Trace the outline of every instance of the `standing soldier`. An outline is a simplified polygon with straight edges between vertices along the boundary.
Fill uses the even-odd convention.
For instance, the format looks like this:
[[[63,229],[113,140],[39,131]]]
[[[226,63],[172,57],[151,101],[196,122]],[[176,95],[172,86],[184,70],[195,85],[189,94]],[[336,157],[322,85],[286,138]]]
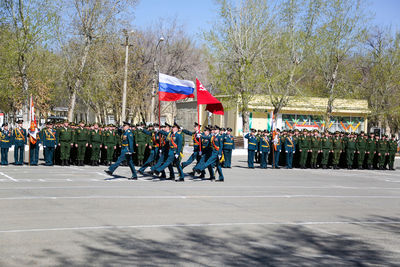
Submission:
[[[374,133],[370,133],[369,137],[367,140],[366,150],[367,160],[367,166],[369,170],[371,170],[373,169],[373,165],[376,152],[376,141],[374,137]]]
[[[296,144],[293,137],[293,132],[291,131],[289,131],[289,136],[286,137],[284,143],[286,155],[286,169],[292,169],[293,167],[293,155],[295,154],[296,148]]]
[[[96,122],[94,125],[93,131],[92,129],[89,133],[89,145],[92,149],[91,158],[91,165],[94,166],[99,166],[99,162],[100,150],[101,147],[103,142],[102,133],[100,129],[99,130],[99,126]]]
[[[367,148],[367,143],[365,133],[362,131],[356,141],[356,152],[358,156],[358,169],[363,169],[364,162],[366,150]]]
[[[320,154],[322,149],[321,146],[321,138],[319,134],[318,130],[314,130],[314,136],[311,137],[311,168],[313,169],[317,169],[317,163],[319,152]]]
[[[143,164],[145,153],[146,148],[148,145],[148,135],[146,135],[142,130],[145,125],[146,124],[143,123],[139,124],[137,130],[135,131],[134,132],[135,141],[136,145],[136,152],[138,163],[138,165],[142,166]]]
[[[12,139],[12,135],[8,128],[8,123],[3,123],[2,128],[3,128],[0,132],[0,138],[1,158],[1,165],[8,165],[8,156],[9,148],[11,147],[12,143],[11,144]]]
[[[103,132],[103,141],[104,147],[106,151],[106,160],[105,165],[107,166],[111,166],[113,160],[114,150],[116,149],[117,141],[117,137],[115,133],[110,127],[110,126],[111,125],[107,126]]]
[[[356,149],[356,142],[354,133],[351,133],[348,138],[346,142],[346,157],[347,167],[349,170],[353,168],[355,151]]]
[[[272,168],[279,169],[280,169],[279,164],[279,159],[282,146],[280,135],[280,131],[281,130],[277,129],[275,131],[275,136],[273,136],[272,141],[272,149],[274,154],[273,155],[273,163]]]
[[[255,129],[251,129],[251,133],[247,133],[245,136],[246,139],[248,139],[248,168],[254,169],[254,167],[255,151],[256,151],[258,146],[256,134],[256,130]]]
[[[385,135],[383,135],[381,139],[378,142],[378,157],[379,169],[382,170],[386,169],[385,166],[386,157],[389,153],[388,152],[388,147],[387,136]]]
[[[53,129],[53,125],[51,121],[47,121],[47,128],[43,129],[41,133],[41,138],[44,150],[44,155],[45,165],[48,166],[52,166],[54,165],[53,161],[54,157],[54,152],[58,142],[57,138],[57,134],[56,130]]]
[[[340,133],[341,132],[337,131],[335,132],[335,136],[333,140],[333,169],[340,169],[338,165],[339,165],[340,156],[342,152],[343,148],[343,145],[342,140],[340,137]]]
[[[18,124],[17,128],[13,130],[13,136],[12,136],[14,148],[14,155],[15,165],[23,165],[24,161],[24,158],[25,146],[27,143],[27,134],[26,130],[22,127],[23,122],[24,121],[21,120],[17,121],[17,125]]]
[[[74,140],[75,146],[77,150],[77,165],[80,166],[84,166],[84,161],[85,157],[86,149],[88,146],[88,133],[87,129],[84,128],[85,124],[82,120],[79,124],[79,126],[75,131],[74,136]]]
[[[261,138],[263,135],[261,130],[257,130],[256,139],[257,137],[257,142],[258,146],[255,154],[255,161],[256,163],[260,163],[261,162],[260,145]]]
[[[326,131],[324,136],[323,136],[321,140],[322,154],[322,162],[321,160],[322,167],[323,169],[327,169],[329,157],[330,153],[333,152],[333,145],[329,132]]]
[[[300,138],[299,134],[299,130],[297,129],[294,130],[293,140],[296,146],[295,149],[295,151],[299,151],[299,138]],[[300,153],[295,153],[293,156],[293,164],[295,167],[299,167],[299,165]]]
[[[28,130],[29,138],[29,153],[30,155],[29,160],[30,160],[29,164],[32,166],[36,166],[38,165],[39,155],[39,145],[41,141],[40,138],[40,134],[37,128],[36,127],[34,121],[33,123],[32,121],[31,126]]]
[[[308,136],[307,135],[307,131],[305,130],[303,130],[303,134],[299,139],[299,146],[300,160],[299,164],[301,169],[305,169],[306,167],[307,159],[310,145]]]
[[[227,128],[226,134],[223,135],[223,151],[225,162],[224,160],[223,167],[226,168],[231,168],[231,166],[232,150],[236,149],[235,148],[235,145],[234,138],[231,134],[232,130],[231,128]]]
[[[268,131],[266,130],[263,131],[263,135],[260,139],[259,148],[261,157],[260,166],[263,169],[267,169],[267,162],[270,149],[270,141],[268,137]]]
[[[391,140],[389,142],[389,149],[388,147],[389,153],[389,170],[395,170],[394,167],[395,156],[397,152],[398,146],[398,142],[394,134],[392,134]]]
[[[70,152],[70,150],[73,145],[73,132],[69,126],[69,125],[68,121],[64,121],[64,125],[57,130],[57,134],[58,146],[60,146],[60,154],[61,166],[69,166]]]

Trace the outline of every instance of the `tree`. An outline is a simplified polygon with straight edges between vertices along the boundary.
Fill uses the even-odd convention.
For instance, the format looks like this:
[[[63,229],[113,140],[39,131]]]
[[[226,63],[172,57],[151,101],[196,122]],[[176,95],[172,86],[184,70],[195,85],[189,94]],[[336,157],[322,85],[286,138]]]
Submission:
[[[334,103],[335,99],[341,96],[345,96],[347,91],[344,67],[347,61],[356,51],[356,50],[365,39],[366,18],[364,12],[364,0],[333,0],[323,2],[321,20],[317,32],[316,42],[314,46],[314,56],[313,61],[318,64],[316,73],[322,77],[323,85],[322,90],[323,96],[328,98],[327,106],[325,116],[325,125],[328,125],[334,109]]]
[[[19,95],[21,98],[16,101],[25,103],[25,114],[28,114],[28,98],[30,86],[30,77],[29,69],[36,59],[34,51],[40,46],[44,46],[49,43],[52,34],[58,25],[58,11],[57,2],[50,0],[3,0],[0,5],[0,11],[3,17],[2,24],[7,26],[9,33],[9,46],[13,51],[11,52],[17,67],[18,80],[14,80],[14,85],[21,86],[22,89]]]
[[[70,98],[68,114],[68,120],[73,120],[77,96],[81,88],[83,75],[89,53],[94,41],[101,38],[110,28],[112,26],[117,27],[114,20],[122,20],[123,18],[122,14],[127,14],[127,12],[136,2],[136,0],[74,0],[72,9],[70,6],[69,14],[74,19],[70,22],[73,26],[81,44],[79,63],[74,71],[70,72],[73,76],[73,83],[68,86],[70,93]]]
[[[269,46],[271,41],[272,31],[274,27],[274,18],[271,11],[271,8],[266,0],[247,0],[239,1],[236,6],[232,2],[225,0],[217,1],[219,8],[218,12],[219,18],[210,32],[205,33],[205,38],[208,42],[211,53],[215,62],[210,69],[213,82],[213,87],[219,89],[221,93],[228,94],[233,101],[232,105],[238,105],[243,121],[243,131],[249,131],[249,103],[253,96],[260,92],[262,85],[262,76],[258,64],[261,57]]]
[[[281,3],[279,11],[279,17],[277,30],[274,35],[276,38],[270,37],[273,41],[268,49],[264,51],[262,56],[261,67],[266,84],[264,92],[268,94],[271,103],[274,108],[273,112],[275,118],[281,109],[287,105],[290,96],[295,96],[301,94],[300,82],[306,77],[305,73],[305,69],[310,62],[307,62],[313,48],[313,38],[315,38],[315,30],[321,10],[321,2],[313,0],[288,0]]]

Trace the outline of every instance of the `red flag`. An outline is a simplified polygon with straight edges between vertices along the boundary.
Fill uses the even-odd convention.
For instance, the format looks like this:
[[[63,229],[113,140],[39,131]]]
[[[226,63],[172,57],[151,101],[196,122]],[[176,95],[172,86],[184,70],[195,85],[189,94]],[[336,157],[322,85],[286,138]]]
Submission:
[[[222,103],[208,92],[204,87],[201,82],[197,79],[196,78],[197,95],[197,99],[198,105],[205,104],[207,105],[206,110],[214,114],[220,115],[224,115],[224,109]]]

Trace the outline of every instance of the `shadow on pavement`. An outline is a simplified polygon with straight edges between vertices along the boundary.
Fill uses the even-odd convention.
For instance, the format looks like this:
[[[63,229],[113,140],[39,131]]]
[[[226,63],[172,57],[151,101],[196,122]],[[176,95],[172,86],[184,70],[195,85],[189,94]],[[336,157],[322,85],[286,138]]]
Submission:
[[[362,236],[344,234],[340,235],[330,235],[314,231],[310,228],[301,226],[258,226],[247,229],[239,228],[231,228],[227,230],[216,228],[211,231],[201,227],[164,228],[161,232],[164,238],[150,239],[141,237],[141,229],[126,230],[117,230],[101,232],[87,232],[82,234],[85,241],[76,244],[82,252],[83,257],[76,257],[51,249],[42,250],[43,254],[37,258],[50,258],[61,266],[175,266],[300,266],[395,266],[395,260],[391,254],[378,245],[364,241]],[[399,228],[387,229],[398,233]]]

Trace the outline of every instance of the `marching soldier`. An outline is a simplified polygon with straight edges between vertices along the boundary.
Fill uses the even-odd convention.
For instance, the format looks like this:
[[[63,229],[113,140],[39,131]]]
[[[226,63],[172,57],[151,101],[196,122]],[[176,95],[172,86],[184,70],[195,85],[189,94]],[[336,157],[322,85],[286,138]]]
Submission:
[[[251,129],[251,133],[247,133],[245,136],[246,139],[248,139],[248,168],[254,169],[254,167],[255,151],[256,151],[258,147],[258,143],[256,135],[256,131],[255,129]]]
[[[122,146],[120,155],[116,162],[113,164],[106,170],[104,172],[112,176],[114,172],[124,160],[127,160],[128,166],[129,166],[132,173],[132,177],[127,179],[130,180],[137,180],[137,175],[135,167],[132,159],[132,155],[134,152],[134,136],[131,130],[130,129],[130,125],[128,122],[124,122],[123,131],[122,135],[121,136],[121,146]]]
[[[61,166],[69,166],[70,152],[71,148],[73,145],[73,131],[70,129],[68,121],[64,121],[64,125],[62,127],[58,128],[57,133],[58,146],[60,147],[60,154]]]
[[[22,127],[23,122],[24,121],[21,120],[17,121],[18,126],[15,130],[14,128],[12,139],[13,139],[14,149],[14,155],[15,165],[23,165],[24,161],[24,158],[25,146],[27,143],[27,134],[26,130]]]
[[[12,143],[12,135],[8,128],[8,123],[3,123],[2,128],[3,128],[0,132],[0,138],[1,158],[1,165],[8,165],[8,156],[9,148],[11,147]]]
[[[195,121],[194,126],[194,131],[192,132],[185,129],[182,130],[183,133],[192,137],[193,143],[193,152],[190,157],[186,161],[182,163],[182,169],[189,165],[195,160],[198,162],[200,158],[202,153],[200,152],[201,140],[201,134],[200,130],[199,130],[201,126],[197,123]]]
[[[224,160],[223,167],[226,168],[231,168],[232,149],[233,150],[235,149],[235,145],[234,138],[231,134],[232,130],[231,128],[227,128],[226,134],[222,135],[223,139],[223,151],[225,162]]]
[[[215,180],[215,178],[213,168],[214,164],[217,168],[217,169],[219,176],[218,182],[222,182],[224,181],[224,177],[222,171],[220,163],[221,163],[222,155],[223,138],[222,137],[219,133],[219,128],[220,127],[216,126],[213,128],[214,132],[215,133],[211,136],[211,140],[210,142],[212,151],[211,155],[207,160],[201,167],[197,166],[195,168],[196,171],[200,173],[206,169],[207,168],[209,168],[210,172],[210,179],[211,181]],[[211,171],[210,169],[209,167],[211,167]]]
[[[286,154],[286,169],[292,169],[293,167],[293,155],[295,154],[296,148],[296,144],[293,137],[293,133],[294,132],[290,131],[288,136],[285,139],[284,145]]]
[[[203,169],[203,171],[201,171],[200,175],[201,176],[197,177],[202,179],[205,178],[205,171],[203,167],[206,161],[210,158],[212,154],[211,139],[210,130],[211,132],[210,126],[206,126],[208,127],[205,127],[204,132],[201,137],[201,149],[202,153],[201,157],[199,161],[193,169],[194,172],[196,172],[196,169]],[[208,170],[211,178],[213,173],[212,166],[208,166]]]
[[[366,137],[364,132],[362,131],[356,141],[356,152],[358,156],[358,161],[357,159],[358,165],[358,169],[363,169],[364,161],[366,153],[367,146],[367,142]]]
[[[156,175],[160,173],[168,167],[170,168],[171,176],[173,175],[173,168],[171,173],[171,171],[172,165],[176,165],[179,175],[179,179],[174,181],[179,182],[183,182],[184,180],[184,175],[180,162],[180,153],[181,155],[183,149],[182,136],[179,132],[180,127],[175,122],[174,125],[172,129],[172,132],[160,131],[161,134],[167,137],[167,141],[169,144],[169,148],[168,155],[164,163],[159,167],[155,169],[155,171]]]
[[[54,165],[53,161],[55,148],[56,148],[58,143],[56,130],[53,129],[53,125],[51,121],[47,121],[47,128],[43,129],[41,133],[41,138],[44,150],[43,152],[44,154],[45,165],[48,166],[52,166]]]
[[[151,137],[151,140],[149,144],[150,154],[145,163],[141,167],[138,171],[140,174],[144,175],[144,172],[149,165],[153,162],[157,160],[158,160],[158,156],[161,150],[160,149],[161,136],[158,132],[158,124],[154,124],[154,130],[146,129],[143,130],[144,133]]]

